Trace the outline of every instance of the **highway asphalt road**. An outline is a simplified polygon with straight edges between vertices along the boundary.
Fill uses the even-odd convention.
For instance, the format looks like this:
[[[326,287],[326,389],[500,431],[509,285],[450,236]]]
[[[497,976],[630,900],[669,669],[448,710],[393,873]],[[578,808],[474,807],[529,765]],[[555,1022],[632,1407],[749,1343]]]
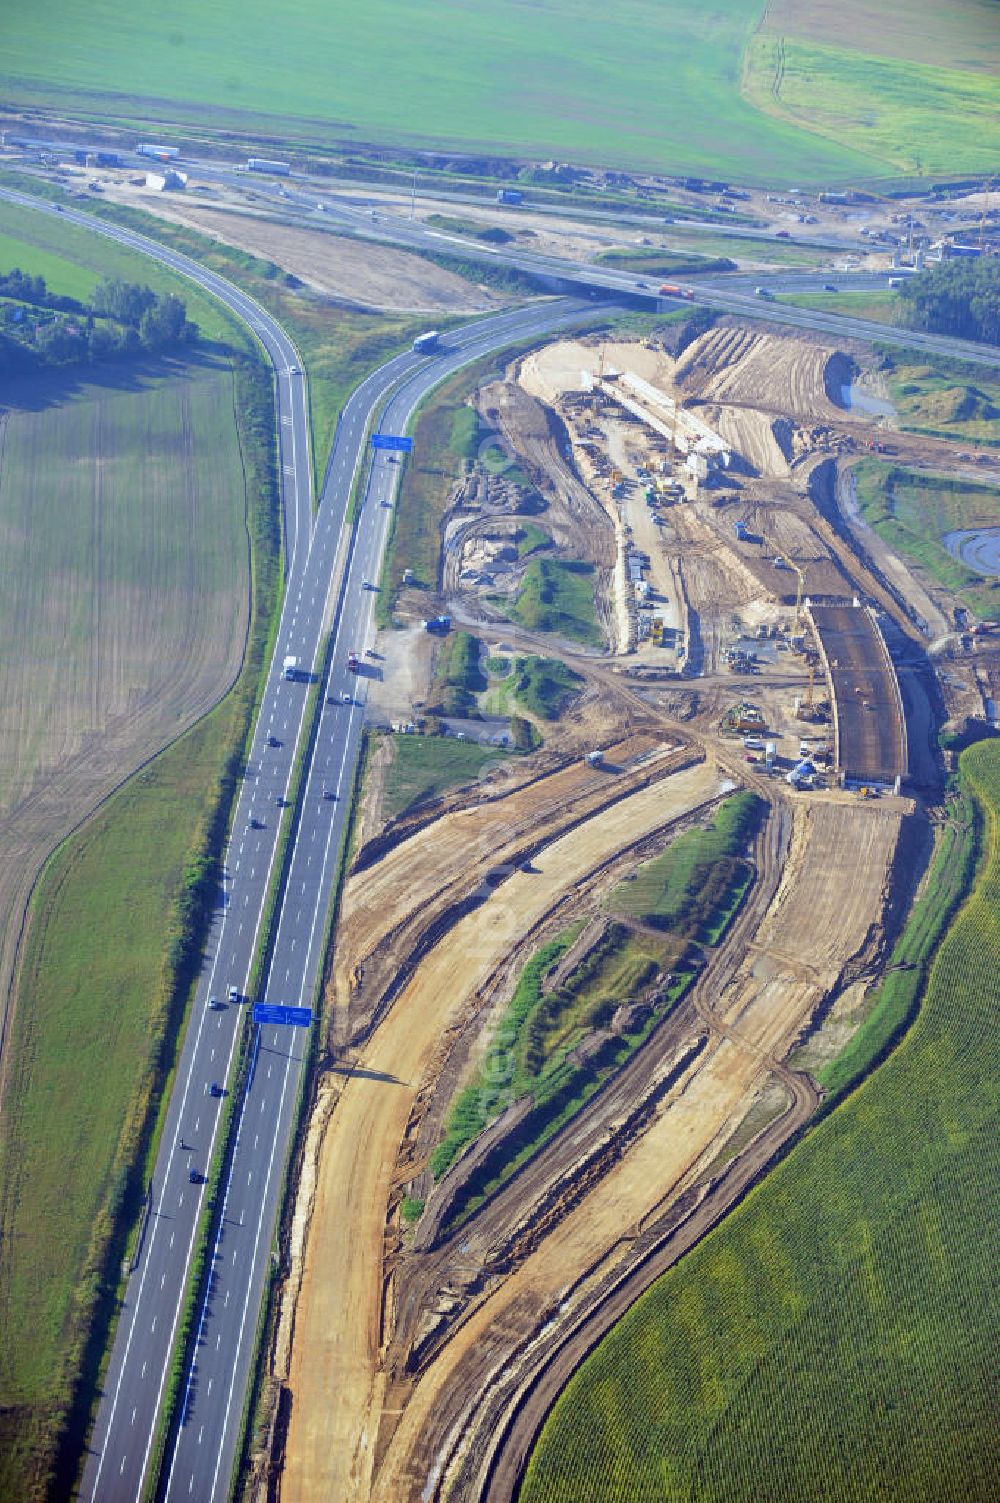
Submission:
[[[198,1312],[196,1356],[186,1378],[180,1424],[165,1462],[162,1496],[206,1502],[227,1496],[241,1428],[243,1408],[308,1039],[300,1028],[253,1025],[248,1019],[247,990],[284,822],[293,820],[288,874],[278,906],[271,961],[255,1001],[310,1007],[319,981],[333,885],[359,750],[368,686],[378,666],[364,654],[373,641],[376,592],[362,582],[378,580],[399,470],[384,454],[369,456],[365,443],[370,422],[389,397],[376,431],[402,433],[423,396],[445,376],[490,350],[592,316],[591,304],[565,299],[485,319],[452,333],[433,357],[402,353],[366,379],[353,393],[342,414],[314,521],[306,395],[295,346],[265,310],[229,283],[173,251],[72,209],[64,216],[154,256],[223,298],[260,336],[276,369],[282,492],[287,532],[286,590],[276,643],[224,861],[219,899],[183,1044],[152,1181],[151,1209],[134,1272],[129,1280],[84,1466],[80,1497],[99,1503],[130,1503],[140,1497],[151,1465],[160,1412],[208,1187],[204,1176],[220,1143],[225,1094],[241,1037],[249,1030],[252,1065],[235,1117],[235,1135],[205,1298]],[[308,683],[322,678],[322,706],[297,808],[289,808],[293,764],[307,728]],[[356,531],[349,527],[346,513],[356,474],[363,466],[364,502]],[[285,656],[297,658],[300,672],[290,681],[281,673]],[[362,672],[347,671],[348,651],[361,655]],[[334,637],[329,673],[323,674],[329,630]],[[38,208],[36,201],[5,191],[3,196]]]

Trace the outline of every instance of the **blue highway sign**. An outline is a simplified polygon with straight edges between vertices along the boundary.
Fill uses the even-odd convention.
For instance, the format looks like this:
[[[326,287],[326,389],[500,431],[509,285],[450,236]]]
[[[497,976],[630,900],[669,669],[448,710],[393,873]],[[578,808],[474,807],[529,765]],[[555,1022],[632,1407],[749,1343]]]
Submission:
[[[372,436],[371,443],[373,448],[377,450],[390,450],[411,453],[413,446],[413,439],[409,437],[377,434]]]
[[[254,1004],[252,1014],[254,1023],[262,1025],[287,1025],[308,1027],[312,1020],[312,1008],[264,1004]]]

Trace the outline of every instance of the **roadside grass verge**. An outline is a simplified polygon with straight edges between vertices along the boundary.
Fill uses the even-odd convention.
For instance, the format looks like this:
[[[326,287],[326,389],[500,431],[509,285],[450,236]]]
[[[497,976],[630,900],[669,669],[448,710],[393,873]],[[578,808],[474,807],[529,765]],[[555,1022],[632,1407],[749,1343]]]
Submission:
[[[454,234],[467,236],[491,244],[507,244],[516,237],[500,226],[485,224],[470,217],[433,213],[428,216],[425,222],[432,227]]]
[[[524,967],[511,1000],[491,1036],[484,1060],[452,1105],[442,1139],[431,1155],[430,1170],[437,1180],[509,1104],[531,1097],[531,1107],[523,1121],[490,1152],[456,1197],[450,1220],[461,1221],[487,1198],[564,1125],[649,1036],[685,992],[696,970],[695,956],[702,943],[718,944],[753,876],[742,854],[761,814],[761,800],[745,792],[725,802],[708,829],[689,830],[614,890],[605,916],[587,943],[582,920],[542,946]],[[619,918],[639,883],[639,908],[670,917],[659,932],[651,926],[639,929]],[[565,975],[555,969],[579,939],[584,950],[570,957]]]
[[[392,753],[383,784],[382,809],[385,818],[393,818],[456,787],[476,781],[484,767],[497,761],[498,751],[469,741],[461,742],[453,737],[399,735],[392,737]]]
[[[975,572],[950,553],[942,540],[949,532],[975,528],[1000,526],[1000,497],[994,487],[907,469],[866,457],[853,467],[858,505],[865,520],[896,553],[925,569],[936,583],[951,592],[982,618],[994,619],[998,609],[997,582]]]
[[[766,1475],[769,1498],[826,1502],[890,1497],[904,1503],[940,1496],[943,1477],[953,1496],[993,1497],[998,1463],[993,1374],[1000,1324],[995,1268],[1000,1254],[1000,1227],[992,1203],[1000,1165],[996,1120],[1000,1105],[993,1020],[1000,1004],[1000,745],[985,740],[964,751],[959,765],[966,794],[974,801],[981,858],[972,889],[933,953],[916,1019],[896,1049],[690,1254],[641,1298],[580,1369],[555,1407],[532,1457],[521,1495],[526,1503],[568,1503],[586,1494],[618,1503],[641,1497],[696,1495],[707,1503],[751,1503]]]
[[[238,362],[236,396],[253,576],[253,606],[244,665],[236,686],[217,708],[127,782],[49,861],[36,894],[9,1046],[18,1071],[8,1084],[0,1146],[4,1259],[0,1273],[0,1498],[25,1499],[67,1494],[76,1468],[119,1297],[119,1270],[145,1190],[177,1040],[217,888],[217,871],[279,585],[271,392],[268,374],[254,362]]]
[[[775,297],[775,302],[818,311],[840,314],[895,326],[900,324],[900,301],[894,291],[877,291],[868,291],[827,293],[819,291],[807,293],[787,294],[778,293]]]
[[[514,600],[506,607],[509,617],[529,630],[554,633],[594,646],[603,645],[603,638],[597,623],[594,598],[595,572],[591,564],[575,561],[536,558],[530,560]]]
[[[932,365],[902,358],[898,351],[889,351],[880,346],[878,350],[888,379],[889,392],[898,414],[900,426],[907,431],[983,445],[1000,446],[1000,378],[987,370],[937,358]]]
[[[702,273],[735,271],[736,263],[727,256],[710,257],[687,253],[664,250],[643,250],[611,249],[600,253],[595,258],[596,263],[639,273],[645,272],[655,277],[696,275]]]

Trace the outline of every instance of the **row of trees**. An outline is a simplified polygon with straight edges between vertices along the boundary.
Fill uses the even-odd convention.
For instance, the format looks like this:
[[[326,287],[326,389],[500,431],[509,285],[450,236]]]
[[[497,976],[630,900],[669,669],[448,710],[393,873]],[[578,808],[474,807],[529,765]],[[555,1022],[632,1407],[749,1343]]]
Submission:
[[[41,276],[29,276],[17,268],[0,278],[0,295],[18,301],[6,304],[4,322],[7,336],[0,339],[0,374],[42,365],[53,365],[156,352],[173,347],[192,344],[197,338],[197,325],[188,319],[184,302],[172,294],[158,294],[150,287],[107,278],[97,285],[88,304],[50,294]],[[33,316],[31,308],[46,309],[46,317]]]
[[[1000,257],[989,256],[976,258],[960,258],[944,260],[914,277],[907,279],[898,290],[906,309],[906,321],[911,327],[987,343],[1000,343]]]

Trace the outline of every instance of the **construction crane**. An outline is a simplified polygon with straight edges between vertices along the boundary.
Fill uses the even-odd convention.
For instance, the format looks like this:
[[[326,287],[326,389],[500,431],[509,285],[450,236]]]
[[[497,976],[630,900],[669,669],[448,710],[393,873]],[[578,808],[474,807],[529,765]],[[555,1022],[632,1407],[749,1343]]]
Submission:
[[[776,557],[782,560],[786,567],[793,571],[797,577],[797,587],[794,624],[797,632],[801,624],[802,604],[804,593],[804,574],[802,569],[779,548],[766,535],[762,534],[763,539],[774,551]]]

